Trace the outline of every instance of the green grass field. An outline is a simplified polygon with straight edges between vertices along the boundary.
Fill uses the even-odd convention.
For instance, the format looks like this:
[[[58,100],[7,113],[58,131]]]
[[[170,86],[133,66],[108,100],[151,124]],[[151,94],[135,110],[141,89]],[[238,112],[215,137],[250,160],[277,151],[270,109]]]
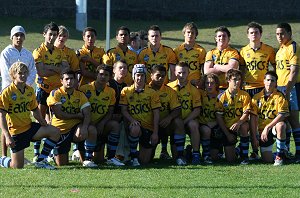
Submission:
[[[244,166],[238,164],[230,165],[223,162],[217,163],[211,166],[194,166],[178,167],[172,162],[160,162],[156,159],[152,164],[138,168],[125,167],[117,168],[105,165],[101,165],[99,169],[90,169],[82,168],[80,164],[74,163],[54,171],[36,169],[30,165],[21,170],[16,170],[0,168],[0,197],[109,197],[299,197],[300,191],[300,165],[288,164],[281,167],[273,167],[273,165],[256,163]],[[246,24],[251,21],[195,21],[199,28],[198,41],[207,51],[214,47],[214,30],[217,26],[224,25],[228,26],[232,34],[231,42],[233,46],[239,49],[248,43],[246,35]],[[10,43],[9,36],[11,27],[18,24],[23,26],[27,32],[25,47],[31,50],[39,46],[43,39],[41,34],[44,24],[49,23],[50,20],[11,18],[2,17],[0,24],[0,50]],[[163,32],[163,44],[175,47],[183,41],[181,30],[186,21],[130,21],[112,20],[111,47],[116,44],[114,37],[114,29],[119,26],[126,25],[133,31],[144,29],[153,24],[158,24]],[[81,33],[75,30],[75,21],[67,20],[52,20],[59,24],[63,24],[70,29],[71,37],[68,42],[69,46],[76,49],[82,47]],[[264,30],[262,41],[276,48],[277,44],[275,33],[276,24],[281,21],[257,21],[263,24]],[[104,19],[99,21],[92,21],[87,25],[94,26],[98,31],[98,38],[97,45],[105,47],[105,24]],[[292,26],[295,41],[300,42],[300,21],[290,21]],[[28,159],[32,159],[34,148],[30,147],[25,154]],[[293,145],[292,151],[296,150]]]

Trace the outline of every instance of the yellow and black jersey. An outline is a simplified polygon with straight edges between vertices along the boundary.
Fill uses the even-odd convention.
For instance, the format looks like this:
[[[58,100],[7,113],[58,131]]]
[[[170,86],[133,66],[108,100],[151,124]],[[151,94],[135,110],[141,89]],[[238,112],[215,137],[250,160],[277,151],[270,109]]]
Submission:
[[[147,47],[142,50],[138,56],[138,62],[142,64],[145,64],[147,68],[147,82],[148,84],[151,80],[150,77],[152,65],[163,65],[166,69],[168,72],[169,68],[169,64],[173,64],[175,65],[177,61],[176,58],[176,56],[172,48],[162,45],[161,44],[159,49],[155,54],[150,47]],[[168,78],[165,78],[165,84],[168,83]]]
[[[201,78],[201,72],[203,68],[202,68],[205,61],[206,51],[204,48],[199,45],[200,44],[195,43],[192,49],[188,50],[185,47],[184,43],[182,44],[176,48],[174,50],[178,62],[182,62],[180,61],[187,63],[189,66],[189,73],[188,80],[200,80]]]
[[[179,80],[175,80],[175,81],[168,83],[168,86],[175,90],[178,96],[179,100],[181,104],[182,112],[182,119],[185,119],[193,110],[193,109],[201,106],[201,98],[199,90],[195,87],[189,82],[188,82],[186,86],[182,87],[179,86],[178,81]]]
[[[124,80],[124,81],[127,85],[131,85],[133,83],[132,74],[132,70],[134,65],[138,63],[138,58],[136,53],[127,48],[127,51],[124,53],[122,49],[118,46],[117,46],[114,48],[109,49],[105,55],[103,57],[103,63],[109,65],[113,67],[113,64],[118,61],[120,60],[124,60],[126,62],[128,69],[128,73]]]
[[[244,113],[252,111],[251,110],[251,99],[248,93],[242,90],[238,90],[237,94],[233,97],[232,98],[231,94],[228,89],[227,90],[218,96],[219,100],[219,101],[216,105],[217,113],[222,114],[223,114],[224,121],[227,128],[229,128],[241,118]]]
[[[245,90],[246,89],[251,89],[264,87],[264,77],[265,73],[269,70],[269,62],[271,65],[275,65],[275,53],[274,48],[270,46],[263,43],[261,43],[261,47],[257,50],[255,50],[248,45],[242,48],[240,52],[241,59],[240,62],[240,70],[244,72],[244,77],[243,81]]]
[[[262,91],[253,96],[251,105],[252,107],[252,113],[258,116],[258,129],[260,133],[262,132],[266,125],[270,123],[275,119],[278,114],[285,114],[286,117],[289,114],[288,103],[287,101],[282,93],[276,90],[269,96],[265,96],[264,91],[263,89]]]
[[[69,114],[77,114],[81,112],[81,110],[90,105],[87,98],[86,97],[82,92],[76,90],[75,89],[71,95],[70,95],[65,91],[63,87],[61,87],[57,89],[52,91],[47,99],[47,105],[50,107],[56,105],[61,105],[62,111]],[[79,124],[82,120],[78,119],[60,119],[56,117],[55,112],[53,115],[51,124],[56,127],[59,128],[62,134],[68,133],[75,125]]]
[[[129,86],[131,87],[126,87],[122,89],[121,94],[120,103],[119,101],[120,106],[127,106],[129,114],[136,120],[140,122],[142,127],[143,127],[152,131],[153,131],[153,112],[152,110],[159,108],[161,108],[161,102],[160,104],[159,94],[155,91],[147,86],[146,86],[144,90],[137,92],[134,87],[134,85]]]
[[[278,76],[278,80],[277,82],[278,86],[286,86],[288,82],[290,73],[290,68],[293,64],[294,65],[299,67],[300,59],[300,51],[299,46],[296,42],[291,40],[291,41],[284,45],[281,45],[279,49],[276,54],[276,72]],[[300,74],[298,74],[296,83],[300,82]]]
[[[8,129],[11,135],[16,135],[24,132],[30,129],[32,121],[31,119],[31,115],[30,111],[36,109],[38,105],[36,99],[35,93],[33,88],[27,85],[26,86],[23,93],[18,89],[14,83],[12,83],[2,91],[0,97],[0,108],[6,112],[7,112],[6,117]]]
[[[84,85],[79,88],[79,90],[83,92],[88,99],[90,103],[91,107],[91,119],[93,124],[94,124],[98,123],[108,112],[110,106],[111,107],[115,105],[116,100],[115,96],[115,92],[113,88],[107,86],[100,92],[97,91],[95,85],[95,81],[88,84]]]
[[[216,97],[209,97],[206,91],[202,90],[199,90],[201,94],[201,102],[202,106],[200,108],[199,123],[202,124],[206,124],[210,122],[216,122],[216,104],[218,103],[218,99],[216,95]]]
[[[92,50],[90,50],[84,45],[83,44],[82,48],[78,49],[77,52],[77,56],[79,56],[79,61],[82,56],[88,56],[92,58],[99,63],[99,66],[102,62],[103,55],[105,54],[105,53],[104,49],[100,47],[100,48],[95,46]],[[85,68],[87,71],[96,73],[97,66],[96,66],[90,62],[86,62],[85,64]],[[83,75],[80,84],[81,85],[87,84],[88,83],[94,81],[94,79],[91,79],[84,76]]]
[[[49,50],[44,43],[42,43],[39,48],[35,49],[33,52],[33,56],[36,64],[40,63],[47,64],[51,65],[50,64],[56,65],[59,67],[63,61],[67,62],[66,56],[63,51],[59,49],[54,46],[54,50]],[[36,82],[38,87],[42,88],[44,90],[48,93],[52,90],[57,88],[61,86],[60,79],[60,74],[54,74],[56,75],[45,77],[39,77],[37,74]]]
[[[171,113],[171,111],[181,107],[177,94],[173,89],[165,85],[161,85],[163,86],[157,91],[159,95],[161,105],[160,112],[160,120],[161,120]],[[151,83],[148,85],[150,89],[151,87]]]
[[[65,47],[61,49],[64,53],[66,57],[66,59],[72,71],[77,72],[80,70],[79,65],[79,60],[74,50],[65,46],[63,46]]]
[[[216,48],[209,51],[206,55],[205,62],[213,62],[213,65],[219,64],[220,65],[227,65],[231,59],[235,60],[239,62],[239,54],[237,50],[228,46],[230,47],[228,47],[222,51],[221,51]],[[223,73],[218,75],[220,82],[220,88],[226,88],[228,87],[227,82],[225,78],[225,73]]]

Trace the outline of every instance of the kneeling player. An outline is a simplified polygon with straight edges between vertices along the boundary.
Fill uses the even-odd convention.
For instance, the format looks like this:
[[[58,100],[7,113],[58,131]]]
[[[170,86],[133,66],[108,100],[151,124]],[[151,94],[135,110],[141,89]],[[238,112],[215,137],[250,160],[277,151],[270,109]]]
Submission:
[[[37,107],[38,106],[34,92],[34,89],[26,84],[26,82],[29,72],[28,68],[23,62],[16,62],[11,67],[9,71],[12,83],[2,91],[0,99],[0,121],[2,132],[5,137],[7,146],[11,147],[11,158],[4,156],[0,157],[0,165],[9,168],[24,168],[24,152],[25,148],[29,147],[31,141],[37,141],[46,138],[43,149],[36,162],[35,166],[39,168],[54,169],[54,167],[48,164],[46,160],[51,150],[55,147],[56,143],[59,139],[59,130],[55,127],[48,125],[46,121],[42,118],[41,114]],[[32,122],[30,111],[32,112],[34,117],[39,123]]]
[[[242,77],[242,74],[239,70],[231,69],[226,73],[226,79],[228,83],[228,87],[223,93],[218,96],[219,100],[218,106],[216,114],[217,122],[221,129],[219,138],[212,139],[212,145],[216,146],[218,147],[214,149],[218,149],[220,143],[224,145],[225,151],[225,156],[228,162],[234,162],[236,158],[235,150],[235,146],[237,141],[237,136],[240,135],[241,153],[241,157],[242,161],[241,164],[248,164],[249,136],[248,130],[249,130],[248,118],[250,110],[250,97],[248,93],[240,89]]]
[[[98,74],[96,80],[96,81],[90,83],[82,86],[78,89],[85,94],[89,101],[92,109],[91,113],[92,123],[97,129],[97,149],[95,150],[96,154],[96,161],[102,161],[101,157],[105,155],[102,153],[97,153],[101,151],[104,152],[104,144],[106,139],[108,139],[108,158],[107,163],[110,165],[121,166],[125,165],[119,161],[115,156],[116,150],[119,142],[120,134],[120,126],[118,122],[111,119],[114,111],[114,106],[116,101],[115,92],[113,88],[106,86],[112,74],[112,71],[110,67],[105,65],[99,65],[96,70]]]
[[[132,86],[123,88],[121,95],[120,103],[121,107],[122,114],[124,118],[128,123],[128,138],[130,146],[130,154],[132,161],[132,166],[139,166],[138,155],[137,148],[139,142],[140,144],[139,159],[141,163],[145,164],[150,162],[152,155],[153,150],[158,142],[159,110],[161,106],[158,93],[149,87],[145,86],[146,80],[146,69],[145,65],[141,64],[136,64],[132,71],[132,75],[134,82]]]
[[[273,138],[275,134],[275,138],[276,136],[277,153],[275,161],[274,166],[278,166],[283,164],[284,151],[285,147],[286,135],[286,125],[284,121],[289,114],[288,105],[287,101],[284,96],[281,92],[277,91],[277,81],[278,77],[276,73],[272,71],[268,71],[265,75],[264,79],[264,83],[265,87],[261,92],[253,96],[252,102],[253,112],[254,116],[251,116],[251,127],[250,127],[253,140],[253,143],[257,145],[260,144],[261,150],[262,160],[265,162],[273,162],[273,158],[272,151],[274,141]],[[260,135],[259,143],[256,137],[257,127]]]
[[[96,131],[94,127],[90,125],[91,116],[90,115],[90,104],[85,96],[82,92],[78,91],[74,88],[75,76],[75,72],[69,69],[62,70],[61,79],[62,86],[55,90],[51,91],[50,95],[47,100],[47,103],[53,113],[52,124],[61,130],[61,137],[57,145],[56,161],[57,165],[61,166],[68,164],[68,153],[71,146],[71,141],[76,143],[84,141],[85,153],[85,159],[83,162],[83,166],[90,167],[94,167],[98,166],[92,161],[92,155],[94,151],[96,145],[97,135]]]
[[[167,73],[166,68],[162,65],[154,65],[151,70],[151,81],[149,87],[158,92],[159,94],[161,105],[162,106],[160,110],[159,135],[160,139],[171,136],[172,154],[178,165],[187,165],[183,157],[183,153],[185,140],[184,126],[183,121],[181,118],[181,105],[178,99],[177,93],[171,88],[163,84]],[[176,149],[173,147],[176,146]]]

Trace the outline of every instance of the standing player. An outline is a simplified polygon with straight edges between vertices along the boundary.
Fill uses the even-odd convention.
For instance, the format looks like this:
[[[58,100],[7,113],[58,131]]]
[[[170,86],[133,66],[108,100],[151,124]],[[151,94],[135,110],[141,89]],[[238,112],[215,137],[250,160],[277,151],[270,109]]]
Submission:
[[[132,166],[140,166],[139,160],[142,164],[146,164],[149,163],[152,157],[153,149],[157,145],[158,141],[159,113],[161,105],[158,93],[152,89],[146,86],[146,74],[147,70],[144,64],[136,64],[132,71],[132,77],[135,83],[129,87],[124,88],[121,93],[120,105],[121,105],[122,114],[124,118],[128,124],[126,128],[128,129],[128,138],[130,146],[130,154],[132,161]],[[138,161],[138,155],[137,148],[138,144],[140,144],[139,157]]]
[[[68,164],[68,153],[71,146],[71,142],[80,142],[84,141],[85,153],[85,159],[83,162],[83,166],[90,167],[98,167],[92,160],[92,155],[95,149],[97,138],[96,128],[90,125],[91,118],[90,114],[90,104],[85,96],[82,92],[78,91],[74,88],[75,76],[75,72],[69,69],[67,69],[62,71],[61,76],[61,80],[62,86],[57,89],[53,90],[47,100],[47,103],[51,110],[53,114],[52,119],[52,125],[60,129],[61,133],[61,137],[57,145],[57,152],[55,160],[58,166],[60,166]]]
[[[196,43],[196,39],[198,35],[198,29],[195,23],[191,22],[186,24],[183,28],[182,32],[184,36],[185,41],[179,46],[175,49],[174,50],[177,60],[180,61],[186,62],[189,66],[189,70],[190,70],[189,74],[188,79],[193,85],[198,85],[200,81],[201,76],[201,72],[203,72],[203,67],[204,65],[206,52],[205,49]],[[172,72],[174,72],[174,68],[173,67]],[[171,79],[171,81],[172,81],[176,79]]]
[[[266,72],[270,70],[270,64],[274,70],[275,68],[275,52],[272,47],[261,42],[262,32],[262,27],[259,23],[253,22],[249,22],[247,29],[247,35],[249,40],[249,44],[241,49],[240,54],[241,58],[240,63],[240,70],[243,72],[244,76],[243,82],[244,88],[252,98],[256,93],[259,93],[264,87],[264,76]],[[258,148],[255,148],[254,144],[252,144],[253,152],[250,156],[250,160],[253,159],[259,159],[258,152]]]
[[[127,63],[128,74],[125,78],[125,83],[130,86],[133,82],[132,75],[132,69],[134,65],[138,62],[137,55],[134,51],[132,51],[128,48],[130,31],[127,27],[123,26],[120,26],[116,31],[116,39],[118,43],[116,47],[114,48],[109,49],[103,58],[103,63],[111,66],[118,61],[123,60]]]
[[[191,139],[191,143],[193,151],[192,158],[192,164],[196,165],[200,163],[200,140],[199,123],[197,119],[200,113],[201,102],[201,98],[199,90],[195,87],[188,81],[189,69],[187,63],[183,62],[178,62],[175,67],[175,72],[176,80],[167,85],[176,91],[178,96],[181,103],[183,123],[186,131],[190,133],[189,134]]]
[[[5,137],[7,146],[11,147],[11,158],[4,156],[0,157],[0,165],[7,168],[24,168],[24,152],[25,148],[29,147],[31,141],[41,140],[43,138],[47,138],[44,143],[44,147],[35,164],[35,166],[39,168],[54,169],[54,167],[48,164],[46,160],[51,150],[55,147],[56,143],[59,139],[59,130],[53,126],[47,125],[47,123],[41,115],[37,107],[38,106],[34,92],[34,89],[26,84],[26,81],[29,74],[28,66],[21,62],[15,62],[10,68],[9,72],[13,82],[2,91],[0,97],[0,123],[2,132]],[[31,111],[33,116],[39,123],[32,122],[31,117]]]
[[[162,35],[161,32],[160,28],[156,25],[152,25],[148,30],[148,39],[150,43],[150,45],[142,50],[139,55],[138,57],[139,63],[145,64],[147,68],[148,73],[147,74],[147,83],[149,83],[151,79],[150,78],[151,69],[153,65],[163,65],[166,69],[168,72],[170,67],[173,67],[176,63],[176,56],[173,50],[169,47],[161,44]],[[169,82],[168,78],[165,79],[165,84]],[[174,79],[174,77],[172,78],[170,79]]]
[[[138,55],[142,49],[140,47],[140,42],[141,40],[137,32],[131,32],[130,35],[129,43],[128,44],[128,48],[132,51],[136,53]]]
[[[239,63],[239,55],[237,50],[229,46],[229,43],[231,35],[230,32],[227,27],[223,26],[221,26],[215,30],[215,39],[217,46],[215,49],[213,49],[206,54],[205,62],[204,67],[204,74],[213,73],[218,75],[219,77],[220,83],[220,87],[222,90],[226,89],[228,85],[227,84],[225,77],[225,73],[229,70],[235,68],[233,69],[238,69]]]
[[[25,39],[25,33],[26,35],[24,28],[21,26],[15,26],[11,29],[11,33],[10,38],[13,42],[5,48],[1,53],[0,58],[0,63],[1,67],[0,67],[2,82],[1,90],[10,85],[12,81],[9,74],[9,70],[12,64],[18,61],[25,63],[28,67],[29,71],[29,75],[27,79],[26,83],[31,86],[34,82],[36,75],[36,70],[34,60],[31,52],[27,50],[27,49],[23,47],[23,43]],[[7,147],[5,143],[5,138],[2,132],[1,136],[2,148],[2,156],[7,156]]]
[[[183,153],[185,140],[184,126],[183,121],[181,118],[181,105],[178,99],[177,93],[171,88],[163,84],[165,78],[167,74],[165,66],[160,65],[154,65],[152,68],[151,77],[151,81],[149,87],[158,92],[159,94],[161,105],[160,114],[159,131],[159,135],[160,139],[170,136],[171,138],[172,154],[178,165],[187,165],[183,157]],[[160,158],[164,158],[168,156],[167,148],[162,148],[162,152],[161,150]],[[176,149],[173,148],[175,145]]]
[[[292,40],[292,31],[291,26],[287,23],[282,23],[277,25],[276,32],[276,36],[279,43],[280,47],[276,54],[276,72],[279,77],[278,80],[278,90],[284,93],[286,98],[289,103],[290,113],[288,120],[292,128],[292,131],[296,147],[296,162],[300,164],[300,128],[299,119],[300,97],[300,77],[299,72],[300,54],[300,50],[299,46],[296,42]],[[286,143],[289,150],[290,142],[291,131],[287,131],[286,138]]]
[[[223,145],[225,149],[225,156],[228,162],[234,162],[236,158],[235,151],[235,147],[237,140],[237,136],[240,135],[241,153],[241,157],[242,161],[241,164],[248,164],[249,134],[248,132],[249,128],[248,120],[250,109],[250,105],[251,99],[248,93],[240,89],[242,78],[242,74],[239,70],[231,69],[226,73],[226,79],[229,85],[227,89],[223,93],[218,96],[220,102],[218,104],[216,116],[218,125],[220,126],[222,135],[220,139],[213,138],[212,145],[214,149],[219,149],[219,145]]]
[[[86,27],[83,31],[82,35],[83,37],[84,44],[81,48],[76,51],[77,56],[79,57],[81,74],[80,86],[86,84],[95,80],[97,76],[96,70],[97,66],[101,64],[102,63],[102,59],[105,52],[103,48],[100,48],[95,46],[95,42],[97,38],[97,33],[95,29],[91,27]]]
[[[89,101],[91,105],[91,123],[96,127],[97,131],[97,139],[98,143],[97,148],[99,149],[94,152],[104,151],[103,147],[106,139],[108,139],[108,158],[107,163],[110,165],[121,166],[125,165],[119,161],[115,156],[116,151],[120,136],[120,130],[119,123],[112,119],[113,114],[114,110],[114,106],[116,101],[115,92],[113,88],[107,86],[107,84],[112,75],[112,71],[110,67],[106,65],[100,65],[96,70],[98,74],[96,80],[88,84],[82,86],[78,89],[85,94]],[[103,153],[94,155],[98,156],[104,156]]]
[[[264,79],[264,83],[265,87],[262,91],[255,95],[252,100],[253,114],[250,121],[250,126],[252,137],[257,147],[260,144],[262,159],[265,162],[273,162],[273,157],[272,150],[274,141],[273,138],[274,134],[276,136],[277,154],[275,160],[274,166],[279,166],[283,164],[284,153],[286,136],[286,125],[284,121],[289,113],[288,107],[288,103],[283,93],[276,90],[278,77],[276,73],[272,71],[268,71],[265,75]],[[256,138],[257,128],[260,136],[259,141]]]

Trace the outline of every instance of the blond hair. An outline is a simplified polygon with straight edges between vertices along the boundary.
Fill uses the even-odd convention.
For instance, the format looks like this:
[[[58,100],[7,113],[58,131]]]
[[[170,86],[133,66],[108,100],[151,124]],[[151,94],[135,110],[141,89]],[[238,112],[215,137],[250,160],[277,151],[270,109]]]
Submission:
[[[14,80],[14,75],[18,73],[24,68],[26,68],[27,73],[29,73],[29,70],[26,64],[22,62],[18,62],[20,61],[16,62],[13,64],[12,65],[9,70],[9,74],[11,79]]]

